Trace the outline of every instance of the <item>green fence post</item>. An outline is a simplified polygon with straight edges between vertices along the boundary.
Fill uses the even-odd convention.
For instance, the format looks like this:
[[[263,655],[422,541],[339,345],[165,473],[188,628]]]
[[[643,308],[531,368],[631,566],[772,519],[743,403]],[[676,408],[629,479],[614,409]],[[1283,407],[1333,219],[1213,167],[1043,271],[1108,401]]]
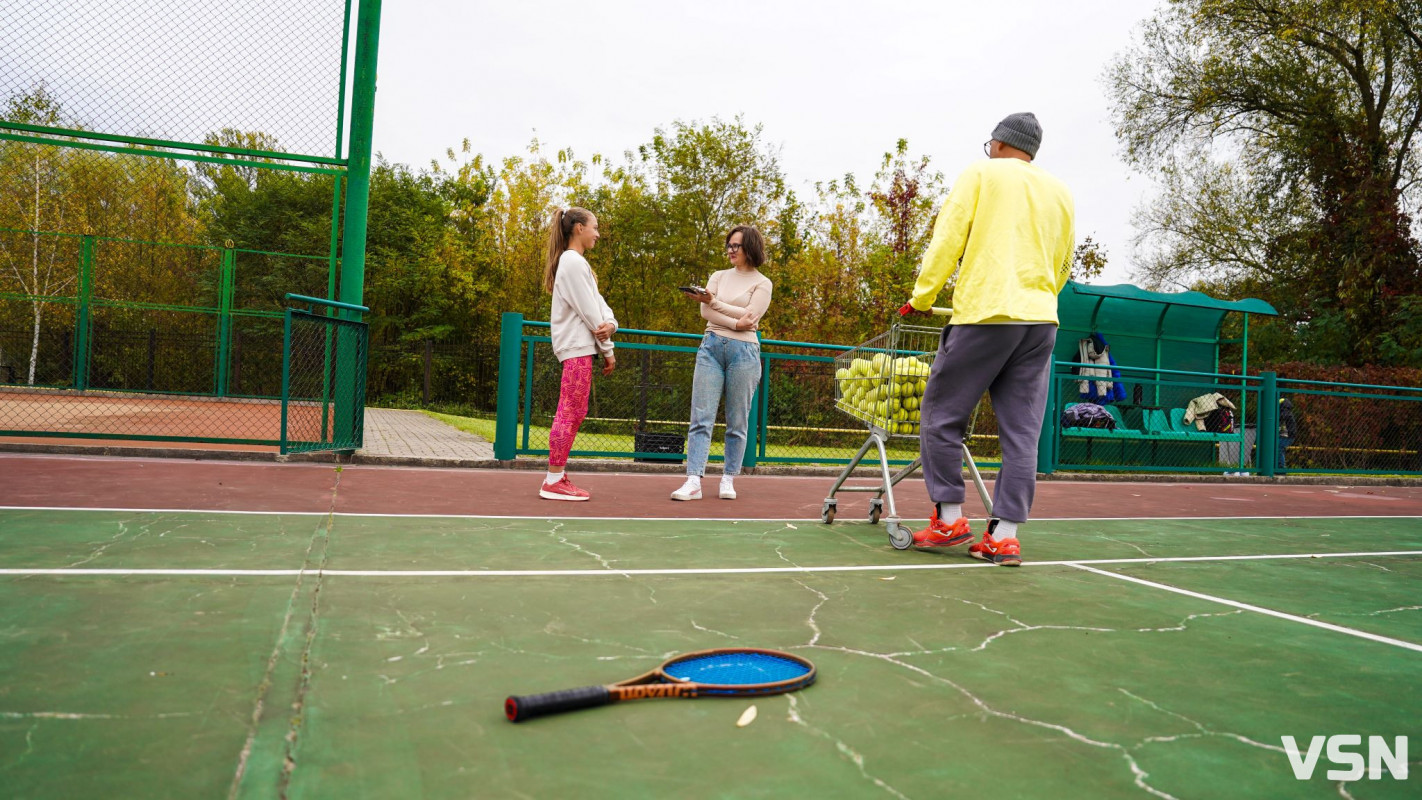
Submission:
[[[768,389],[768,360],[762,359],[762,374],[761,379],[753,395],[752,404],[749,412],[753,419],[748,420],[747,429],[747,441],[742,460],[742,468],[754,468],[758,462],[757,454],[763,434],[762,428],[764,424],[763,415],[763,405],[766,401],[766,396]],[[761,339],[759,331],[757,331],[757,343]]]
[[[1057,411],[1057,403],[1059,378],[1056,371],[1054,362],[1049,367],[1049,380],[1046,406],[1038,448],[1037,471],[1044,474],[1054,473],[1056,462],[1056,449],[1059,415]]]
[[[282,360],[281,413],[279,444],[279,453],[285,455],[288,451],[288,409],[290,398],[290,362],[291,350],[292,310],[287,308],[284,314]]]
[[[361,0],[358,9],[345,215],[339,291],[341,302],[362,306],[372,151],[373,120],[381,10],[381,0]],[[366,379],[366,374],[356,374],[356,363],[350,359],[341,357],[338,344],[337,379],[333,394],[336,411],[336,429],[332,436],[343,441],[359,441],[363,433],[350,430],[358,416],[352,408]],[[361,321],[361,314],[347,309],[344,313],[346,320]]]
[[[94,249],[94,235],[85,233],[81,240],[79,275],[79,301],[75,324],[76,328],[73,363],[74,373],[72,383],[77,390],[86,390],[88,380],[91,325],[91,307]]]
[[[222,251],[220,270],[220,288],[216,362],[215,393],[217,397],[225,397],[228,392],[228,382],[232,321],[232,309],[234,288],[235,254],[233,241],[228,238]]]
[[[1258,425],[1256,431],[1257,472],[1264,477],[1274,477],[1277,472],[1277,459],[1279,416],[1279,402],[1276,372],[1261,372],[1262,382],[1258,413]]]
[[[504,312],[501,318],[499,368],[497,382],[497,406],[494,448],[495,458],[499,460],[512,461],[516,456],[519,391],[519,380],[523,323],[523,314],[515,312]]]

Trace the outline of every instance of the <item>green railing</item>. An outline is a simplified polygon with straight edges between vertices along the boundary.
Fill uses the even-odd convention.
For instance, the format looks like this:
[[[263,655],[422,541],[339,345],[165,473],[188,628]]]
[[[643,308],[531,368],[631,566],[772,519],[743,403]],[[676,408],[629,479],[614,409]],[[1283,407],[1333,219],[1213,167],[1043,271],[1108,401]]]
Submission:
[[[1128,400],[1106,406],[1116,419],[1115,430],[1064,427],[1062,416],[1069,404],[1081,401],[1080,384],[1084,379],[1072,370],[1096,366],[1058,361],[1054,367],[1038,470],[1254,474],[1269,477],[1286,474],[1383,475],[1422,475],[1422,388],[1332,383],[1283,379],[1271,372],[1247,376],[1118,366]],[[1198,422],[1184,420],[1192,398],[1220,394],[1234,406],[1236,428],[1230,432],[1201,431]],[[1285,409],[1294,417],[1288,424]]]
[[[1422,388],[1355,385],[1286,380],[1270,372],[1248,375],[1118,366],[1128,400],[1111,406],[1117,430],[1064,428],[1060,419],[1068,404],[1079,402],[1079,381],[1074,362],[1055,363],[1037,465],[1040,472],[1075,471],[1276,475],[1285,473],[1422,475]],[[690,386],[699,334],[622,329],[617,335],[617,368],[611,377],[595,376],[589,412],[572,455],[677,462],[682,461],[690,407]],[[834,409],[834,354],[852,350],[852,346],[762,339],[762,377],[754,402],[745,464],[847,464],[868,433],[858,422]],[[501,325],[495,452],[497,459],[547,455],[547,431],[556,410],[560,380],[559,365],[550,348],[547,323],[527,321],[518,313],[505,313]],[[1234,408],[1234,431],[1207,432],[1183,418],[1191,400],[1206,394],[1222,394]],[[979,465],[1000,466],[995,416],[986,398],[977,414],[971,446]],[[905,464],[918,454],[916,439],[893,439],[889,452],[894,463]],[[1280,398],[1292,402],[1298,436],[1281,440]],[[712,460],[720,459],[720,425],[713,439]]]
[[[682,462],[689,419],[691,381],[701,334],[624,329],[617,332],[617,368],[610,377],[595,375],[588,417],[582,426],[572,454],[579,457],[629,458],[657,462]],[[850,346],[762,339],[761,379],[753,402],[744,467],[767,463],[840,465],[848,463],[869,433],[864,424],[835,409],[835,354],[854,349]],[[552,353],[547,322],[526,321],[521,314],[505,313],[502,318],[495,457],[507,460],[520,455],[544,456],[548,454],[547,437],[558,399],[561,367]],[[984,450],[984,465],[997,466],[995,427],[990,412],[979,417],[975,456]],[[892,464],[908,464],[918,455],[916,439],[894,439],[889,450]],[[718,422],[713,438],[711,461],[722,460],[724,426]]]

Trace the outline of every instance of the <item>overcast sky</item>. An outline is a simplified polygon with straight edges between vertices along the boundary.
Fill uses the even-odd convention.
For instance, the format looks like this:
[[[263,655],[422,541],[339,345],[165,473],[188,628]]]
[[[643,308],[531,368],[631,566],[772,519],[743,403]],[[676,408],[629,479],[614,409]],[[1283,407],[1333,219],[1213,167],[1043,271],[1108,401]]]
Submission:
[[[735,117],[763,125],[766,140],[781,148],[782,165],[793,186],[808,196],[811,184],[853,172],[864,186],[898,138],[908,138],[913,153],[928,155],[949,181],[971,161],[983,158],[981,146],[998,120],[1010,112],[1034,111],[1044,127],[1044,140],[1036,163],[1065,180],[1076,197],[1078,237],[1093,233],[1109,252],[1105,284],[1126,281],[1130,273],[1131,210],[1152,190],[1150,181],[1129,171],[1118,157],[1102,75],[1113,56],[1128,46],[1135,28],[1157,4],[1144,0],[1016,0],[1010,3],[968,2],[732,0],[695,4],[658,0],[494,2],[487,0],[387,0],[383,7],[374,146],[390,160],[421,167],[467,136],[475,151],[495,160],[521,152],[535,133],[548,148],[572,147],[579,156],[616,155],[649,140],[655,127],[673,122]]]

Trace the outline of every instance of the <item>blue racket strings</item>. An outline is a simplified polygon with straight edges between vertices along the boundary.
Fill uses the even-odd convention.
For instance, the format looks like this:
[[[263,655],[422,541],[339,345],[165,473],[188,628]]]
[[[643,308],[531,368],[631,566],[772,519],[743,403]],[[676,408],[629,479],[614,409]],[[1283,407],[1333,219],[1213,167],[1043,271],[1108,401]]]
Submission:
[[[663,671],[674,678],[704,684],[727,686],[742,686],[783,682],[805,677],[812,668],[800,662],[763,653],[733,653],[702,655],[667,665]]]

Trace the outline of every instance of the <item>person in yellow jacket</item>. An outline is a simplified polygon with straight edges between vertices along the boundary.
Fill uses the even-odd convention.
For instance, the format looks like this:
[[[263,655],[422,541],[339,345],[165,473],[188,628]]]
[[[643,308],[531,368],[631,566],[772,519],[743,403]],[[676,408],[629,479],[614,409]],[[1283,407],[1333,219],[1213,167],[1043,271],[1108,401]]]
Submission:
[[[994,488],[994,514],[981,541],[970,546],[969,555],[1011,567],[1022,563],[1017,527],[1027,521],[1035,491],[1037,454],[1058,321],[1058,295],[1068,278],[1074,246],[1074,203],[1064,183],[1033,163],[1042,139],[1042,128],[1033,113],[1016,113],[1002,120],[984,147],[990,159],[970,165],[957,179],[940,211],[909,302],[900,309],[900,315],[925,314],[956,270],[958,277],[952,298],[953,316],[942,335],[922,403],[921,450],[925,480],[934,508],[928,527],[914,534],[915,547],[958,546],[974,538],[964,514],[963,438],[973,411],[985,391],[991,396],[1002,449],[1002,467]]]

